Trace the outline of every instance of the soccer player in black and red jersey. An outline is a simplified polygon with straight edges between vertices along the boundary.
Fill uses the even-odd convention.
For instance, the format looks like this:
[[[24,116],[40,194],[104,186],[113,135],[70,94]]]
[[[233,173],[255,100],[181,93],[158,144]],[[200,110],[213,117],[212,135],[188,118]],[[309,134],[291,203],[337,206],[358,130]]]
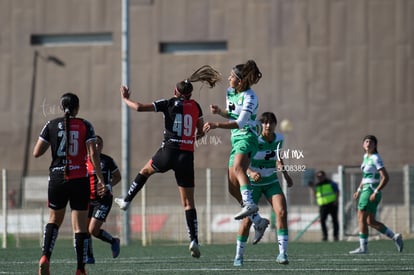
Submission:
[[[200,68],[196,71],[188,78],[177,83],[174,90],[174,96],[168,100],[164,99],[158,100],[152,103],[144,104],[130,100],[130,93],[128,87],[122,85],[120,89],[122,98],[129,108],[133,109],[139,112],[148,111],[164,113],[164,138],[161,147],[140,171],[129,188],[128,193],[125,198],[116,198],[115,202],[119,205],[121,209],[126,210],[132,200],[144,185],[149,177],[155,173],[163,173],[171,169],[175,172],[175,176],[179,191],[182,205],[184,207],[188,233],[190,237],[190,244],[189,249],[192,256],[197,258],[201,257],[198,242],[198,225],[194,199],[194,144],[196,139],[201,138],[204,134],[203,129],[203,123],[202,110],[200,106],[195,100],[191,99],[193,88],[192,82],[197,82],[208,83],[211,88],[215,86],[215,83],[221,79],[220,74],[210,66],[206,65]]]
[[[74,234],[74,242],[77,259],[77,268],[76,275],[86,274],[84,261],[86,257],[85,253],[87,246],[88,233],[87,228],[87,218],[89,202],[90,188],[86,162],[88,154],[95,168],[98,181],[98,193],[101,197],[106,190],[99,162],[99,154],[96,148],[96,139],[93,126],[88,121],[81,118],[75,118],[79,110],[79,99],[74,93],[65,93],[60,100],[60,106],[64,112],[64,116],[47,122],[41,132],[33,152],[34,157],[41,157],[51,146],[52,161],[49,169],[48,202],[50,213],[48,224],[45,226],[42,249],[42,256],[39,262],[39,275],[49,275],[50,258],[57,238],[59,229],[64,219],[67,203],[69,202],[71,209],[71,217]]]
[[[114,238],[110,233],[105,230],[101,229],[102,226],[110,212],[113,200],[112,187],[118,184],[121,179],[121,174],[113,158],[107,155],[102,153],[103,145],[103,138],[97,135],[97,141],[96,145],[100,158],[100,165],[107,189],[104,196],[98,196],[98,180],[91,160],[89,157],[87,164],[90,183],[90,204],[88,216],[89,221],[88,226],[89,233],[95,237],[111,245],[113,259],[119,256],[120,250],[120,242],[119,238]],[[92,239],[89,234],[88,245],[88,257],[86,263],[89,264],[94,264],[95,260],[93,254],[92,243]]]

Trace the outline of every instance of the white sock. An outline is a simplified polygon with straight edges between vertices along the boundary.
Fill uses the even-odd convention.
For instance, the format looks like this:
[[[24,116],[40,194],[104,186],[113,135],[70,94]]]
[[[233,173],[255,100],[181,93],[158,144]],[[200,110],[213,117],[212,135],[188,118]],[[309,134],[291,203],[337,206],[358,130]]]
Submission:
[[[241,190],[241,192],[243,204],[254,204],[253,200],[252,199],[251,190],[249,189],[243,189],[245,190]]]
[[[391,229],[387,228],[384,234],[388,237],[392,239],[393,238],[395,234],[394,233]]]
[[[285,254],[287,253],[288,239],[288,235],[283,235],[279,236],[278,234],[278,241],[279,253],[281,254]]]
[[[258,212],[255,213],[248,216],[249,218],[255,225],[259,223],[262,218]]]
[[[368,243],[368,239],[361,238],[359,239],[360,241],[360,248],[362,248],[364,250],[368,249],[367,248]]]
[[[243,242],[239,240],[237,240],[236,252],[236,256],[243,257],[246,244],[246,242]]]

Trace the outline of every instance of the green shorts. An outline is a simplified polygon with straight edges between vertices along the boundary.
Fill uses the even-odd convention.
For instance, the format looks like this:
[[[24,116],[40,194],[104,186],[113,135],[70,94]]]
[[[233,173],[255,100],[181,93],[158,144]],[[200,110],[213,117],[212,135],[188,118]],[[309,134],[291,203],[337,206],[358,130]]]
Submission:
[[[252,198],[255,204],[256,202],[256,205],[259,201],[262,194],[264,194],[266,198],[267,199],[268,199],[275,195],[282,194],[283,194],[283,192],[279,183],[272,183],[274,184],[270,184],[261,186],[252,186]]]
[[[231,143],[232,147],[229,160],[229,167],[232,167],[234,162],[234,158],[236,154],[247,154],[251,158],[255,155],[258,149],[258,137],[253,133],[249,131],[244,135],[241,135],[233,137],[231,137]]]
[[[362,191],[359,197],[358,205],[358,209],[364,211],[371,213],[376,214],[377,210],[377,208],[381,200],[382,196],[381,192],[378,192],[376,196],[376,200],[373,202],[370,201],[369,198],[373,192],[372,190],[368,188],[368,189]]]

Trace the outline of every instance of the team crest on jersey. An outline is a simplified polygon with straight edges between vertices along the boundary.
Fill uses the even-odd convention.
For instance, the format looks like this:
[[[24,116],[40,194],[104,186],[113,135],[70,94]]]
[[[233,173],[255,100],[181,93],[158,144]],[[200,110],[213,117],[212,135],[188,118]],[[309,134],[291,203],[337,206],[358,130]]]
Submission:
[[[240,97],[238,100],[237,104],[240,105],[244,104],[243,103],[243,97]]]
[[[179,101],[175,101],[174,104],[175,107],[177,107],[181,105],[181,102]]]

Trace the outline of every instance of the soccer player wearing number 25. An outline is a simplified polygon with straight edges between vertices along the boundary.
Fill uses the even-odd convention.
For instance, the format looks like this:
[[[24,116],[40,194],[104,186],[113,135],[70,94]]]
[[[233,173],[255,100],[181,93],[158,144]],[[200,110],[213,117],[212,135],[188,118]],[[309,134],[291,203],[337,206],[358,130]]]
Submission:
[[[144,185],[149,177],[155,173],[163,173],[173,169],[175,176],[179,191],[182,205],[184,207],[188,233],[190,237],[190,242],[189,249],[192,256],[196,258],[200,258],[200,253],[198,241],[198,225],[194,197],[194,146],[195,140],[204,136],[202,110],[200,106],[195,100],[191,99],[193,88],[192,82],[200,82],[209,84],[210,88],[214,87],[216,82],[221,79],[220,74],[210,66],[204,65],[193,73],[190,77],[177,83],[174,90],[174,96],[168,100],[164,99],[158,100],[152,103],[144,104],[130,100],[130,93],[128,87],[122,85],[120,89],[122,99],[126,103],[128,107],[139,112],[162,112],[164,115],[164,138],[161,147],[140,171],[130,186],[127,194],[125,198],[116,198],[115,201],[122,210],[126,210],[133,199]]]
[[[368,225],[393,240],[399,252],[402,252],[403,248],[403,242],[401,234],[395,233],[385,225],[377,220],[375,218],[378,205],[382,197],[382,190],[387,185],[389,178],[388,174],[385,168],[381,157],[378,153],[377,148],[378,143],[376,137],[372,135],[367,135],[363,140],[363,148],[365,152],[361,168],[363,176],[360,184],[353,196],[354,200],[359,198],[358,205],[358,214],[359,234],[360,246],[356,249],[348,253],[353,254],[364,254],[368,252]]]
[[[96,172],[98,195],[103,196],[106,190],[100,166],[99,157],[96,146],[96,139],[93,126],[87,121],[76,117],[79,110],[79,98],[74,93],[65,93],[60,100],[60,106],[64,112],[64,116],[47,122],[43,128],[33,151],[33,157],[41,157],[51,146],[52,161],[49,168],[48,201],[48,206],[50,210],[50,217],[44,231],[42,250],[42,256],[39,262],[39,275],[50,275],[49,263],[58,234],[59,229],[64,219],[67,204],[70,203],[72,225],[74,233],[74,244],[77,257],[77,268],[76,275],[86,274],[85,267],[88,234],[87,223],[90,189],[86,161],[88,154]]]

